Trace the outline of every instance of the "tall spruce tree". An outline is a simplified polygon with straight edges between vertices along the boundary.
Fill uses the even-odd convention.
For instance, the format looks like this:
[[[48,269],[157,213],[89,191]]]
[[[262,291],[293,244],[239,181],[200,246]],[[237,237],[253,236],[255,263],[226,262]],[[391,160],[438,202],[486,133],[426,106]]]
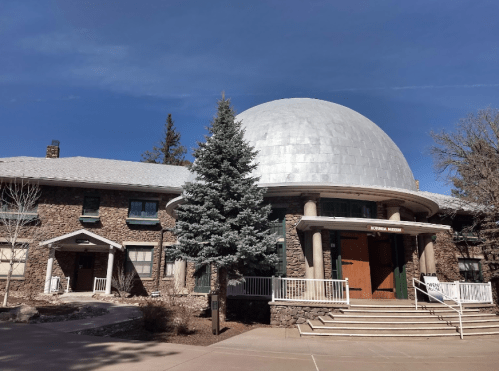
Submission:
[[[263,204],[263,196],[266,190],[256,186],[258,178],[250,175],[257,165],[254,161],[257,152],[244,138],[244,132],[240,122],[235,122],[235,112],[223,94],[222,99],[218,101],[218,113],[208,128],[209,135],[205,136],[206,142],[198,142],[198,148],[194,150],[195,160],[190,169],[195,176],[195,181],[188,183],[184,186],[184,203],[177,210],[176,234],[178,238],[178,244],[173,246],[171,256],[193,262],[199,267],[208,264],[218,269],[217,290],[220,296],[220,311],[224,319],[226,308],[226,298],[227,276],[253,275],[263,271],[272,272],[277,263],[275,235],[270,233],[268,217],[272,206]]]
[[[183,158],[187,151],[185,147],[180,144],[180,140],[181,136],[179,132],[177,132],[174,126],[174,122],[172,119],[171,114],[168,114],[164,129],[164,139],[160,141],[159,146],[153,146],[153,151],[147,151],[142,154],[141,162],[176,165],[186,165],[190,163]]]

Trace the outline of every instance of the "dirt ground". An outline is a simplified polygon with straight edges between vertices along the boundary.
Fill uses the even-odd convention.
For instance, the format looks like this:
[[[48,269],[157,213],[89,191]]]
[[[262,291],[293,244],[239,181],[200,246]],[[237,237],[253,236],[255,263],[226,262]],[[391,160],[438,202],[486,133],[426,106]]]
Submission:
[[[240,334],[255,328],[262,327],[271,327],[268,325],[256,323],[249,324],[233,321],[227,321],[220,325],[220,334],[217,336],[212,334],[212,323],[211,318],[205,317],[201,311],[190,318],[189,329],[185,334],[176,334],[172,331],[153,333],[144,329],[142,320],[136,320],[124,323],[102,327],[98,329],[88,330],[78,332],[77,334],[109,337],[132,340],[151,341],[204,346],[207,346]]]

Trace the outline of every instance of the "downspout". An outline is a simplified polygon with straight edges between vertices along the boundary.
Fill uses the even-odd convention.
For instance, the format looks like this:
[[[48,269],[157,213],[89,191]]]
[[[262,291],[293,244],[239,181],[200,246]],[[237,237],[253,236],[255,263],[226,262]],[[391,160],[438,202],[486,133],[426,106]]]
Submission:
[[[160,232],[159,250],[157,264],[157,273],[155,287],[155,291],[159,291],[160,278],[161,274],[161,265],[163,246],[163,237],[165,232],[173,232],[175,228],[162,228]]]

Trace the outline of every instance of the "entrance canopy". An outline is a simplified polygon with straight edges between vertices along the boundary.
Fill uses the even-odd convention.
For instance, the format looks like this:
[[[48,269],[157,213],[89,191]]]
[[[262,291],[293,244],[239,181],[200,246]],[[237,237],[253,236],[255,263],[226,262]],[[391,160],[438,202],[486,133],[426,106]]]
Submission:
[[[111,248],[115,248],[123,250],[123,246],[115,242],[98,235],[85,229],[82,229],[77,231],[66,234],[44,241],[39,244],[41,246],[45,246],[57,249],[63,249],[69,251],[78,251],[103,252],[108,250]]]
[[[333,230],[352,231],[378,232],[387,233],[400,233],[414,235],[447,231],[451,230],[451,226],[435,224],[405,221],[395,221],[383,219],[357,218],[335,217],[313,216],[303,216],[297,225],[297,229],[305,231],[317,228]]]

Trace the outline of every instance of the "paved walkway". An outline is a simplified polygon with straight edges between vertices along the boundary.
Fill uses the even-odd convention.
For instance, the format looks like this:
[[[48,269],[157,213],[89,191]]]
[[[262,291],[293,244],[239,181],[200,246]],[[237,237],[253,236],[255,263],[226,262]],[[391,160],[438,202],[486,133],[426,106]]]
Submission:
[[[48,329],[67,333],[91,329],[113,324],[124,322],[142,315],[137,306],[124,305],[99,301],[88,297],[77,297],[71,296],[69,297],[61,297],[61,302],[82,304],[107,309],[110,313],[100,316],[92,317],[85,319],[60,322],[54,322],[37,324],[34,326],[39,326]]]
[[[1,371],[89,370],[122,371],[171,370],[202,371],[238,370],[242,371],[279,370],[293,371],[298,370],[322,371],[329,370],[453,370],[497,370],[499,362],[499,337],[455,339],[407,340],[340,340],[300,338],[295,329],[282,329],[260,328],[207,347],[201,347],[151,342],[121,341],[114,339],[70,334],[51,330],[42,326],[7,323],[1,323],[0,328],[0,367]]]

